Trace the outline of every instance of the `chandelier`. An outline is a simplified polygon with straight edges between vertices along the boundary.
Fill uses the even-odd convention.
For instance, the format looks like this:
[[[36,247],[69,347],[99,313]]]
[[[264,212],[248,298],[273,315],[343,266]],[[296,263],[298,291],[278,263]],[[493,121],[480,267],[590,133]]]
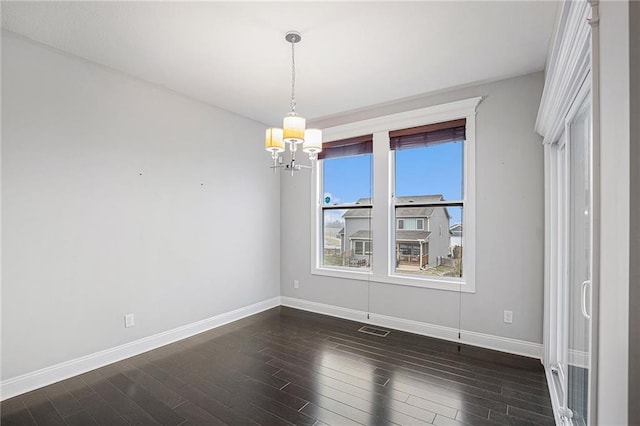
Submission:
[[[312,164],[317,158],[318,153],[322,151],[322,131],[319,129],[305,129],[306,119],[296,114],[295,85],[295,44],[301,41],[301,34],[295,31],[290,31],[286,33],[285,40],[291,44],[292,62],[291,97],[291,111],[284,117],[282,128],[269,128],[266,130],[265,143],[265,149],[270,152],[273,160],[273,167],[275,173],[277,169],[291,170],[291,174],[304,168],[312,168],[309,166],[296,164],[295,154],[300,144],[302,147],[302,151],[308,154]],[[290,152],[290,159],[288,163],[284,163],[280,154],[285,151],[285,143],[287,144]]]

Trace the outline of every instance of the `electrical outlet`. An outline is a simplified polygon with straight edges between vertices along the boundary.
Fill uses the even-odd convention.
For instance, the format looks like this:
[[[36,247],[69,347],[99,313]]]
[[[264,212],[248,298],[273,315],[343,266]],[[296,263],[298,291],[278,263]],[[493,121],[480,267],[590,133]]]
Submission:
[[[293,283],[293,287],[296,289],[300,288],[299,287],[299,280],[294,280]]]
[[[125,328],[131,327],[135,325],[134,318],[134,314],[132,313],[130,314],[126,314],[124,318],[125,318]]]
[[[512,323],[513,321],[513,313],[514,312],[505,310],[504,313],[504,320],[503,318],[504,323]]]

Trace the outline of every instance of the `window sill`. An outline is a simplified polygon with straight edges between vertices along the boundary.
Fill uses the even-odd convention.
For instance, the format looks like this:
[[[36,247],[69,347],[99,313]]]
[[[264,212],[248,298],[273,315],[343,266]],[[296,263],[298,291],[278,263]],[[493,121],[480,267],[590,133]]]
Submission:
[[[321,268],[312,268],[311,273],[313,275],[364,281],[378,283],[416,287],[420,288],[441,290],[468,293],[475,293],[475,286],[469,280],[441,277],[430,277],[426,278],[403,275],[399,274],[379,275],[375,275],[371,270],[363,271],[357,271],[345,269],[319,267]]]

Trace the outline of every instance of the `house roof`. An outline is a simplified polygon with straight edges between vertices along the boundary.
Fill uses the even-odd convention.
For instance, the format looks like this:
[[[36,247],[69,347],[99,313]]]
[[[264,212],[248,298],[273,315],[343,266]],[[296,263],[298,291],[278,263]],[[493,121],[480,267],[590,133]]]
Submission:
[[[349,209],[344,213],[342,217],[345,218],[349,217],[350,218],[362,217],[371,218],[371,209],[363,208],[359,208],[357,209]],[[357,200],[356,204],[366,205],[371,203],[371,198],[361,198]]]
[[[453,224],[450,228],[450,232],[452,236],[462,236],[463,230],[463,225],[460,223],[455,223],[457,224]]]
[[[401,207],[396,209],[396,218],[415,217],[430,217],[433,213],[435,207]],[[440,194],[433,194],[435,195],[415,196],[403,196],[395,198],[397,203],[426,203],[440,201],[445,198]]]
[[[427,239],[432,233],[428,231],[406,230],[397,230],[396,233],[396,241],[423,241]],[[349,239],[356,240],[371,240],[371,230],[359,230],[349,236]]]
[[[432,233],[428,231],[406,230],[397,230],[396,233],[396,241],[411,241],[426,240]]]
[[[359,230],[349,236],[350,239],[371,240],[371,231],[369,230]]]
[[[396,218],[418,218],[429,217],[433,214],[434,207],[401,207],[396,210]],[[397,203],[408,203],[413,202],[417,204],[434,202],[444,200],[444,197],[440,194],[436,194],[432,195],[412,196],[403,196],[395,198]],[[343,218],[355,218],[360,217],[367,218],[371,218],[371,209],[366,209],[361,208],[357,209],[349,209],[343,214]],[[364,205],[372,203],[370,198],[361,198],[355,203]]]

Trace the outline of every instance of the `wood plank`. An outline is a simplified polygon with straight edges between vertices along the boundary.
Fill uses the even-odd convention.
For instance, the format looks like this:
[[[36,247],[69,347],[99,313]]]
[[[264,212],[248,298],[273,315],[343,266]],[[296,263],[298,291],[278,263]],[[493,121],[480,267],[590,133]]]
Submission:
[[[501,425],[516,426],[536,426],[536,423],[531,421],[501,413],[491,411],[489,415],[489,419]]]
[[[23,425],[27,426],[32,425],[36,425],[35,419],[34,419],[24,403],[20,395],[7,400],[6,400],[1,403],[0,418],[0,424],[5,425]]]
[[[318,406],[312,403],[308,403],[300,412],[307,414],[312,418],[316,418],[320,421],[329,425],[344,426],[355,426],[360,425],[365,423],[358,423],[354,421],[331,411]]]
[[[369,388],[363,388],[326,376],[322,376],[313,372],[301,370],[291,366],[285,367],[280,372],[276,373],[276,376],[304,386],[308,388],[314,388],[319,384],[338,390],[363,399],[375,399],[380,395],[382,395],[390,400],[396,400],[401,402],[405,402],[409,398],[409,394],[398,391],[394,389],[389,389],[381,391]],[[295,370],[298,374],[294,373]]]
[[[283,390],[287,393],[294,395],[311,403],[340,415],[341,416],[362,424],[377,424],[384,423],[384,419],[376,417],[369,409],[358,403],[358,399],[347,394],[341,394],[346,400],[339,400],[322,395],[294,384],[290,384]],[[338,398],[338,395],[331,395]]]
[[[65,423],[48,398],[46,388],[43,388],[27,393],[21,396],[22,399],[37,424],[54,425],[64,425]]]
[[[406,377],[399,377],[394,379],[388,386],[411,394],[420,398],[461,410],[478,416],[487,417],[490,409],[506,413],[507,411],[507,405],[501,402],[470,395],[464,392],[455,392],[450,389],[432,385],[424,382]]]
[[[122,374],[118,374],[108,378],[109,382],[111,383],[130,399],[143,409],[160,424],[167,425],[180,425],[185,419],[175,413],[172,409],[165,405],[152,394],[141,387]]]
[[[233,408],[238,406],[239,400],[243,404],[250,404],[292,424],[312,425],[316,420],[298,412],[307,402],[295,397],[288,395],[280,390],[261,383],[242,380],[236,380],[230,379],[221,375],[217,375],[210,381],[200,377],[190,377],[199,388],[207,391],[207,393],[214,394],[220,401]],[[219,386],[229,393],[222,394],[215,390]],[[237,408],[246,413],[247,407]]]
[[[90,415],[85,411],[81,410],[65,418],[66,424],[70,426],[81,426],[98,425],[98,422]]]
[[[192,423],[198,425],[202,425],[221,426],[226,424],[223,421],[215,417],[204,410],[200,408],[191,402],[184,402],[184,403],[174,408],[175,412]]]
[[[244,416],[254,422],[261,424],[275,424],[273,425],[285,424],[287,419],[293,417],[298,417],[297,410],[290,407],[277,406],[268,408],[264,400],[260,399],[259,393],[245,387],[243,381],[239,380],[234,380],[223,377],[217,377],[213,380],[208,380],[204,378],[191,375],[189,378],[194,385],[207,394],[212,396],[219,402],[230,408],[240,415]],[[307,423],[312,422],[312,419],[307,419],[306,416],[301,416],[302,422]]]
[[[122,417],[126,420],[131,423],[160,424],[153,417],[138,405],[124,393],[102,376],[96,370],[90,373],[91,375],[87,377],[89,380],[88,384],[93,388],[100,397]]]
[[[83,409],[94,418],[99,425],[126,425],[129,423],[121,416],[104,400],[96,392],[87,396],[80,401],[83,407]]]
[[[76,376],[61,382],[70,393],[79,401],[92,394],[96,392],[80,377]]]
[[[418,423],[423,422],[432,423],[435,413],[408,404],[402,401],[397,400],[393,398],[395,391],[388,388],[388,394],[378,393],[338,382],[332,382],[332,378],[324,378],[320,380],[309,380],[283,370],[280,374],[286,375],[290,378],[291,382],[299,386],[313,391],[321,395],[343,402],[347,402],[354,407],[364,411],[371,412],[372,409],[387,411],[392,418],[388,417],[383,414],[378,415],[393,421],[404,416],[412,417],[411,422],[406,418],[399,423],[405,424]],[[291,389],[288,385],[283,389],[286,393]]]
[[[61,417],[65,418],[82,410],[81,406],[77,400],[68,390],[62,382],[59,382],[44,388],[52,404]]]
[[[508,406],[508,415],[531,421],[539,425],[554,425],[555,421],[553,417],[548,416],[532,411],[527,410],[512,406]]]
[[[129,368],[125,369],[123,373],[126,377],[152,394],[156,398],[166,406],[172,409],[185,402],[183,398],[177,393],[164,384],[142,370],[129,363]]]
[[[462,426],[465,424],[461,422],[441,415],[437,415],[434,420],[433,424],[437,426]]]
[[[238,413],[223,404],[191,385],[185,385],[181,391],[185,399],[193,403],[211,415],[219,419],[223,422],[229,425],[256,425],[257,423]]]

